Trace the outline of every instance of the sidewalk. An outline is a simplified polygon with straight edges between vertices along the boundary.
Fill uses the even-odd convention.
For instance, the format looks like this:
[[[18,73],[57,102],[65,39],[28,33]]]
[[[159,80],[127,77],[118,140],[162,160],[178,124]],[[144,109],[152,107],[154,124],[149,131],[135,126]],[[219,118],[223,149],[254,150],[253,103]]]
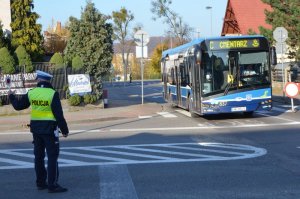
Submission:
[[[140,116],[151,115],[161,111],[161,105],[154,103],[148,103],[143,105],[139,104],[120,107],[111,107],[105,108],[101,105],[89,105],[85,107],[71,107],[64,102],[62,102],[64,113],[65,118],[69,126],[73,124],[88,123],[115,120],[132,118],[136,118]],[[0,108],[0,131],[9,131],[24,130],[28,128],[25,126],[29,123],[30,119],[29,113],[30,109],[22,111],[15,111],[11,105],[7,105]]]

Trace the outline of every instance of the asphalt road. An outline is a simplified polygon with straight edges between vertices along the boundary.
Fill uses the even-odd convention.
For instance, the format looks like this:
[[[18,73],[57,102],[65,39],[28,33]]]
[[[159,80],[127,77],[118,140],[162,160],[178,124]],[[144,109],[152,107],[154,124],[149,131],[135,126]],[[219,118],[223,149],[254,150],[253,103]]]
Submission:
[[[286,104],[274,103],[275,107],[272,112],[256,112],[253,117],[244,117],[240,114],[227,114],[210,117],[191,118],[188,113],[177,108],[173,108],[163,102],[160,96],[160,83],[146,82],[145,87],[144,105],[155,103],[158,111],[150,114],[146,113],[135,118],[122,118],[98,122],[81,123],[70,125],[71,133],[67,139],[61,138],[60,171],[60,184],[69,188],[69,192],[53,195],[43,191],[36,190],[34,180],[32,148],[30,133],[20,131],[0,133],[0,198],[54,198],[75,199],[79,198],[122,199],[250,199],[295,199],[300,198],[300,141],[299,127],[300,123],[299,112],[289,112],[290,107]],[[137,81],[136,84],[126,85],[119,83],[108,85],[111,107],[121,108],[141,103],[140,85]]]

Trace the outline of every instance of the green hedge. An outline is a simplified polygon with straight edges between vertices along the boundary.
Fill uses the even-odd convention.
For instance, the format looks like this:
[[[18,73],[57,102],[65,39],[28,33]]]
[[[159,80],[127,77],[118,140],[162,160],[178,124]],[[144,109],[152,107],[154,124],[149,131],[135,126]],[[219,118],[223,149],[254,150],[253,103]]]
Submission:
[[[81,101],[81,96],[80,96],[77,94],[74,95],[69,97],[68,100],[69,104],[72,106],[76,106],[80,105]]]
[[[55,68],[62,68],[64,67],[64,63],[62,55],[60,53],[56,53],[51,57],[50,62],[52,64],[54,64]]]

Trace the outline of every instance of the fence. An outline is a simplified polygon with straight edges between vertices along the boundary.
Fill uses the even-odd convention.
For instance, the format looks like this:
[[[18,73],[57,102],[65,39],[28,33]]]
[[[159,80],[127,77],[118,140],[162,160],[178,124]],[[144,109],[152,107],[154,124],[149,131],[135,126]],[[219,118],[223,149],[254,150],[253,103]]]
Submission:
[[[66,98],[66,87],[68,83],[67,77],[69,76],[67,75],[78,74],[83,74],[84,72],[84,70],[83,69],[77,70],[70,67],[55,69],[51,64],[47,63],[35,63],[34,65],[34,69],[37,70],[41,70],[53,75],[53,78],[51,79],[51,83],[54,88],[59,94],[61,99]]]
[[[300,82],[300,68],[285,68],[282,72],[282,69],[273,69],[271,73],[272,77],[272,81],[275,82],[280,82],[284,81],[285,82],[289,81],[294,82]]]
[[[59,94],[60,98],[62,99],[66,98],[66,87],[68,83],[67,76],[73,74],[83,74],[85,70],[81,69],[77,70],[70,67],[55,69],[50,63],[46,62],[41,62],[43,63],[33,63],[34,65],[34,70],[41,70],[53,75],[53,77],[51,81],[51,83],[54,88]],[[2,101],[2,104],[8,104],[8,96],[0,96],[0,101]],[[21,73],[24,71],[22,67],[16,67],[16,69],[17,73]],[[91,78],[91,85],[93,81],[94,83],[94,79],[92,76]]]

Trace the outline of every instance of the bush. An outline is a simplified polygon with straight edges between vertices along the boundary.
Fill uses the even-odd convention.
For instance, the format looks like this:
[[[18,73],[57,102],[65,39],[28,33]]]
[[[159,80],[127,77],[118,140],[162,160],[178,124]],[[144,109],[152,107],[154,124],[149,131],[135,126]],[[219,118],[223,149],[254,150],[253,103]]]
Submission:
[[[2,69],[1,73],[2,72],[4,74],[13,74],[15,71],[15,66],[14,68],[15,62],[13,58],[10,54],[7,48],[5,47],[4,47],[0,49],[0,65]]]
[[[74,95],[69,98],[68,99],[69,104],[72,106],[76,106],[80,105],[81,101],[81,97],[77,94]]]
[[[91,98],[91,104],[96,102],[98,99],[97,95],[92,95]]]
[[[0,106],[3,106],[3,103],[1,97],[0,100]]]
[[[97,95],[87,94],[83,96],[83,102],[86,104],[91,104],[95,103],[98,99]]]
[[[87,104],[92,104],[96,102],[97,100],[97,96],[95,95],[89,94],[85,94],[87,95],[84,95],[83,99],[84,97],[84,103]]]
[[[90,94],[86,94],[82,97],[84,98],[84,102],[85,104],[89,104],[91,100],[91,95]]]
[[[76,56],[72,59],[72,68],[77,69],[82,69],[83,67],[83,62],[79,56],[78,55]]]
[[[60,53],[56,53],[51,57],[50,62],[50,63],[55,65],[53,66],[56,68],[62,68],[64,67],[64,63],[62,55]]]
[[[23,46],[19,46],[15,51],[15,55],[17,58],[19,67],[20,66],[25,66],[25,72],[29,73],[33,71],[33,67],[30,56],[26,51],[26,50]]]

